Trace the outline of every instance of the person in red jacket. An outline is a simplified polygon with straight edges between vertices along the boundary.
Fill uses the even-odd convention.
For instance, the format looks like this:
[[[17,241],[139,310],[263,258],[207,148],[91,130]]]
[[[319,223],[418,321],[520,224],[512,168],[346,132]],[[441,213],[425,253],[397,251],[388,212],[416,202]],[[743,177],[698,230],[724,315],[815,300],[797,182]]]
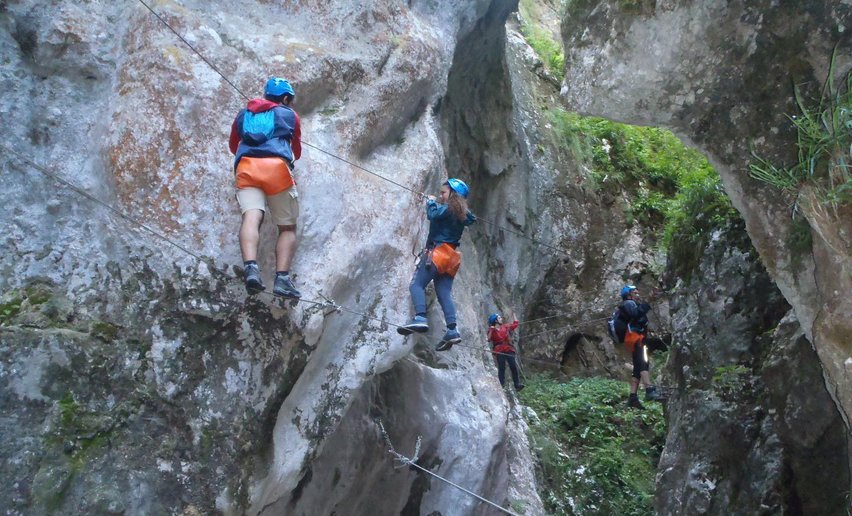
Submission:
[[[487,335],[488,340],[492,345],[492,352],[496,358],[498,370],[498,378],[502,387],[505,383],[505,367],[507,363],[510,368],[514,386],[516,391],[521,391],[525,386],[520,383],[518,369],[515,356],[516,351],[511,341],[510,333],[518,327],[519,323],[517,320],[509,324],[503,324],[503,318],[498,314],[495,313],[490,315],[488,319],[489,327]]]

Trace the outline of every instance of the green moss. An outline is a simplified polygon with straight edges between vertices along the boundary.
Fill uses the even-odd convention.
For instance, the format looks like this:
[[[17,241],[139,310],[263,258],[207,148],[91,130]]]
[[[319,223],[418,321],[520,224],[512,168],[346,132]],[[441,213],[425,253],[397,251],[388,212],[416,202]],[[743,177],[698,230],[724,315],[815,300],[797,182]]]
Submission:
[[[5,325],[12,321],[20,312],[23,299],[17,292],[9,293],[3,296],[4,301],[0,305],[0,325]]]
[[[725,228],[740,220],[725,193],[718,175],[703,155],[683,145],[671,132],[661,129],[626,125],[599,118],[587,117],[557,109],[549,112],[555,145],[571,155],[590,170],[587,179],[593,189],[615,195],[623,195],[627,200],[625,218],[628,225],[639,223],[647,230],[646,234],[667,253],[676,270],[687,276],[697,265],[714,231]]]
[[[24,289],[25,295],[31,305],[34,306],[42,305],[50,300],[52,296],[52,292],[49,286],[42,285],[33,285]]]
[[[721,366],[716,368],[712,381],[715,388],[723,399],[737,399],[737,396],[744,392],[749,385],[751,370],[740,364],[736,365]]]
[[[548,70],[561,81],[564,76],[564,54],[561,42],[555,39],[548,31],[537,24],[536,5],[533,0],[521,0],[519,7],[521,18],[520,30],[526,40],[543,62]]]
[[[526,511],[528,503],[522,500],[510,500],[510,506],[511,510],[517,514],[521,515],[526,514]]]
[[[94,336],[106,342],[112,342],[118,335],[119,331],[119,327],[108,322],[100,321],[96,321],[90,324],[90,333]]]
[[[535,411],[539,419],[530,421],[530,434],[541,470],[542,497],[549,514],[653,514],[652,501],[655,471],[665,439],[664,418],[660,404],[646,403],[644,412],[626,408],[627,387],[625,383],[602,378],[576,379],[563,383],[543,375],[527,376],[527,387],[520,394],[521,400]]]
[[[802,264],[804,256],[810,255],[812,251],[812,236],[810,226],[805,218],[801,216],[796,216],[792,219],[786,241],[786,245],[790,252],[790,266],[793,272],[798,271]]]
[[[31,488],[31,495],[36,512],[57,513],[61,507],[74,476],[65,460],[57,463],[43,463],[33,478]]]
[[[70,428],[74,423],[79,413],[79,406],[75,401],[71,392],[67,392],[58,402],[60,414],[60,423],[63,428]]]

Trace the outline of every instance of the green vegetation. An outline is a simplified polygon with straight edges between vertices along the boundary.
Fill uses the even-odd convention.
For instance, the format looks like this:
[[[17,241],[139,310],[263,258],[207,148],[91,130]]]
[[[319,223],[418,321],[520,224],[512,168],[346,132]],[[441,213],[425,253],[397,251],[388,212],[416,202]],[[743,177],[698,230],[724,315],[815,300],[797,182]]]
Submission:
[[[537,21],[540,17],[538,11],[541,2],[536,2],[532,0],[521,0],[519,4],[519,10],[521,22],[521,31],[524,37],[551,73],[561,81],[564,75],[564,54],[561,43],[557,40],[545,29],[540,26]]]
[[[716,368],[712,381],[717,390],[723,398],[735,398],[738,394],[742,393],[749,383],[749,379],[751,371],[746,367],[742,365],[731,365],[727,366],[721,366]]]
[[[812,249],[812,235],[810,226],[807,220],[801,214],[795,214],[791,221],[790,229],[786,238],[786,246],[789,251],[790,261],[790,266],[793,271],[797,271],[801,266],[803,262],[803,257],[811,253]]]
[[[665,441],[665,427],[661,405],[647,402],[643,411],[626,408],[627,387],[624,382],[600,378],[574,379],[565,383],[544,375],[527,376],[526,389],[520,393],[521,400],[536,412],[539,420],[529,420],[530,436],[541,467],[543,499],[550,514],[609,514],[640,515],[653,514],[652,504],[655,470]]]
[[[102,341],[109,342],[115,340],[119,333],[120,329],[119,327],[108,322],[100,321],[93,321],[90,326],[90,334],[95,337],[101,339]]]
[[[0,326],[7,325],[11,323],[15,317],[20,315],[25,299],[30,307],[36,307],[48,303],[51,299],[51,291],[49,286],[36,283],[25,288],[6,292],[0,298]]]
[[[852,158],[852,70],[848,74],[839,88],[834,82],[836,60],[834,54],[830,64],[828,78],[818,99],[806,100],[797,86],[793,88],[800,114],[788,116],[797,132],[797,162],[790,166],[776,166],[767,159],[754,154],[755,160],[750,166],[750,172],[752,177],[780,189],[793,198],[797,198],[803,187],[810,184],[818,192],[817,199],[834,207],[852,201],[852,174],[849,169]]]
[[[6,325],[17,316],[20,312],[23,299],[17,292],[12,292],[4,295],[0,304],[0,326]]]
[[[627,224],[637,222],[650,229],[661,247],[668,252],[670,261],[686,274],[696,266],[713,232],[740,219],[724,192],[719,176],[701,153],[686,146],[668,130],[626,125],[599,118],[585,117],[559,109],[551,111],[551,121],[557,146],[563,148],[590,170],[589,179],[595,189],[616,194],[627,192]]]

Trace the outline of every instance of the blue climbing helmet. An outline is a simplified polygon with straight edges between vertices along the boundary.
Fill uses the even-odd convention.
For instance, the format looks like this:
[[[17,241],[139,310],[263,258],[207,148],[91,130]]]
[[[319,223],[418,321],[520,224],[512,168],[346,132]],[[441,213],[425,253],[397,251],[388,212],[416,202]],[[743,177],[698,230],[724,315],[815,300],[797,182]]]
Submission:
[[[488,324],[491,325],[492,325],[497,322],[499,315],[500,314],[494,313],[488,317]]]
[[[264,96],[269,96],[278,97],[286,94],[295,97],[295,92],[289,82],[283,78],[273,77],[267,81],[264,92]]]
[[[469,193],[469,189],[467,185],[461,180],[454,178],[449,178],[445,184],[449,186],[452,190],[462,197],[466,199]]]
[[[620,295],[623,300],[626,300],[632,291],[637,290],[637,287],[633,285],[626,285],[620,290]]]

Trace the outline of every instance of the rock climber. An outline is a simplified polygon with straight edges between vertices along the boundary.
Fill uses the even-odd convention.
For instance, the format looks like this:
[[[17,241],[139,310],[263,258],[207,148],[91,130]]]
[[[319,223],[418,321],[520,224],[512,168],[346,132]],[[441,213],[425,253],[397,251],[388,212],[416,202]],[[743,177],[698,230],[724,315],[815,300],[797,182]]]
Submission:
[[[640,384],[645,387],[645,401],[661,401],[662,397],[650,380],[648,353],[645,341],[648,322],[647,313],[651,311],[651,306],[646,302],[642,302],[638,288],[633,285],[625,285],[620,292],[622,301],[615,313],[611,322],[619,341],[623,342],[632,355],[633,369],[630,381],[630,391],[627,406],[640,409],[644,408],[637,395]]]
[[[425,249],[421,253],[409,289],[416,314],[410,322],[398,328],[400,334],[407,335],[413,332],[426,333],[429,328],[427,319],[425,290],[429,282],[434,282],[437,297],[443,311],[447,329],[445,334],[437,346],[436,351],[446,351],[462,340],[457,325],[457,316],[452,297],[453,280],[461,264],[461,253],[457,250],[464,228],[474,223],[476,219],[468,209],[467,200],[469,188],[463,181],[451,177],[441,187],[439,198],[427,196],[425,206],[427,218],[430,223]]]
[[[504,324],[501,315],[494,313],[489,316],[488,321],[489,326],[487,334],[487,339],[492,345],[492,352],[496,359],[498,370],[498,378],[501,386],[505,386],[505,367],[507,363],[510,369],[514,386],[516,391],[521,391],[525,386],[520,382],[516,358],[516,350],[511,341],[510,333],[517,329],[519,323],[516,319],[511,323]]]
[[[290,274],[290,266],[296,249],[296,225],[299,213],[298,197],[293,176],[294,164],[301,154],[301,133],[299,116],[291,106],[296,93],[290,83],[283,78],[273,77],[266,82],[263,98],[252,99],[236,117],[232,125],[229,143],[230,150],[235,156],[236,196],[242,215],[239,239],[245,272],[245,283],[248,294],[255,294],[265,290],[257,260],[260,227],[267,209],[278,228],[276,248],[276,273],[273,294],[286,298],[298,298],[302,296],[295,287]]]

